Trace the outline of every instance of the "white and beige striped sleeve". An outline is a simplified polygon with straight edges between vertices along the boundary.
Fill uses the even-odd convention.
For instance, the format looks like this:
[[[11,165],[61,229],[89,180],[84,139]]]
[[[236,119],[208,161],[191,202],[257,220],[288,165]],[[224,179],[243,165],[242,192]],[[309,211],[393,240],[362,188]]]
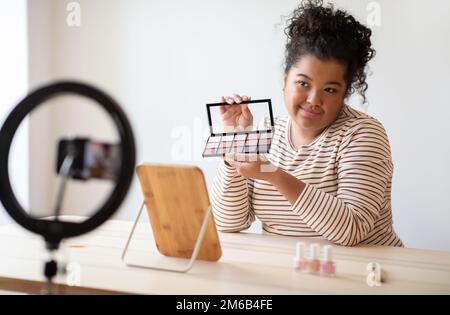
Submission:
[[[216,225],[218,230],[224,232],[237,232],[248,228],[255,221],[255,216],[249,200],[249,181],[239,174],[234,167],[226,165],[224,161],[221,161],[211,189],[211,203]]]
[[[293,205],[293,209],[306,224],[332,242],[347,246],[354,246],[363,240],[374,228],[375,221],[379,218],[387,187],[392,177],[393,169],[390,148],[386,133],[382,125],[376,119],[365,119],[360,121],[352,127],[344,138],[339,150],[337,165],[338,179],[337,196],[322,191],[308,184]]]

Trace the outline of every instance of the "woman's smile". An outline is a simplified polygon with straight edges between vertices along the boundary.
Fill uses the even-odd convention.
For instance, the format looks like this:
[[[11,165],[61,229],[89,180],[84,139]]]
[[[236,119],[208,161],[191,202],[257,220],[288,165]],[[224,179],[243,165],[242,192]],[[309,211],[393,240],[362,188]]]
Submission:
[[[306,118],[315,118],[321,115],[321,113],[319,112],[315,112],[311,110],[306,108],[300,107],[299,110],[301,115]]]

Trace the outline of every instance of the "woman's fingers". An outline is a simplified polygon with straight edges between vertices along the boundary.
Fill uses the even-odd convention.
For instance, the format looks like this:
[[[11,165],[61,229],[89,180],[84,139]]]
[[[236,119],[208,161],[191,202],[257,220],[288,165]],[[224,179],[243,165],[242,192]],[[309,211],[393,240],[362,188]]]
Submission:
[[[230,109],[233,109],[233,106],[230,106],[234,103],[231,98],[230,100],[228,97],[222,96],[221,95],[220,102],[223,103],[227,103],[231,105],[224,105],[219,107],[221,115],[222,114],[224,114],[230,111]]]
[[[235,117],[235,111],[234,111],[231,109],[226,109],[222,115],[222,120],[227,120],[233,117],[234,115]]]
[[[247,104],[242,104],[237,108],[243,113],[245,118],[251,117],[251,114]],[[243,102],[251,100],[249,99],[251,98],[247,96],[243,96],[241,97],[240,95],[235,93],[234,95],[233,93],[233,98],[236,103],[239,104]],[[246,111],[244,115],[244,110]]]
[[[241,107],[242,112],[246,115],[250,117],[252,116],[251,113],[250,109],[248,108],[248,104],[242,104]]]
[[[239,153],[234,155],[234,160],[240,163],[247,163],[256,162],[259,160],[259,156],[258,154],[240,153]]]
[[[233,105],[235,103],[234,98],[230,97],[226,97],[226,103],[231,104],[229,105]]]
[[[238,94],[237,93],[233,93],[231,97],[224,97],[223,99],[229,104],[239,104],[243,102],[248,101],[252,98],[248,96],[242,96],[242,97]],[[246,118],[252,118],[252,116],[249,109],[247,104],[241,104],[241,106],[235,106],[232,108],[240,113],[244,110],[246,110],[245,117]]]
[[[251,99],[251,97],[247,96],[240,96],[239,94],[235,93],[234,93],[230,96],[225,96],[227,97],[222,96],[221,98],[221,102],[224,103],[226,102],[227,103],[231,105],[236,103],[238,104],[243,102],[244,101],[250,101]]]
[[[238,167],[239,162],[238,162],[233,158],[233,154],[226,154],[224,158],[224,160],[230,164],[230,165],[234,167]]]
[[[257,162],[258,161],[266,162],[267,160],[266,158],[258,154],[240,153],[236,153],[238,154],[229,154],[225,155],[225,159],[231,164],[234,163],[234,166],[241,166],[245,163]]]
[[[220,106],[220,113],[223,124],[229,125],[229,129],[234,128],[246,128],[253,123],[253,117],[245,102],[250,100],[251,98],[245,95],[243,96],[237,93],[234,93],[230,96],[221,96],[220,98],[222,103],[227,105]],[[244,102],[244,104],[241,103]]]
[[[220,111],[220,114],[224,114],[225,113],[227,109],[226,106],[221,106],[219,107]],[[225,103],[225,97],[223,96],[221,96],[220,101],[220,103]]]
[[[232,94],[232,96],[235,102],[237,103],[241,103],[242,101],[242,99],[240,95],[236,93]]]

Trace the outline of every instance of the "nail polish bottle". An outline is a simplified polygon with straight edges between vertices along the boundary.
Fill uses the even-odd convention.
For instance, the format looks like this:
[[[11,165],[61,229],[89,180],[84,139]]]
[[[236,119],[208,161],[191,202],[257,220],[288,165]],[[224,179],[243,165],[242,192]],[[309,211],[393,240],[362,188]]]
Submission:
[[[305,251],[304,250],[305,246],[303,242],[297,242],[296,245],[296,255],[294,259],[294,268],[298,271],[304,272],[308,272],[308,262],[306,258],[304,256]]]
[[[328,245],[324,246],[324,258],[322,262],[321,263],[321,274],[322,276],[331,277],[335,277],[336,273],[336,266],[332,259],[332,246]]]
[[[309,272],[312,274],[318,274],[320,271],[319,251],[319,245],[317,244],[311,244],[310,247],[310,257],[308,262]]]

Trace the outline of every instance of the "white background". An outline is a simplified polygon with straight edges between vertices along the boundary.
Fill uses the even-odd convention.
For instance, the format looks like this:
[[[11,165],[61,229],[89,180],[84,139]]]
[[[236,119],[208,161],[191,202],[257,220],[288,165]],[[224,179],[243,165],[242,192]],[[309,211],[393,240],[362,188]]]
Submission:
[[[0,40],[2,44],[0,51],[0,125],[2,125],[7,116],[15,105],[17,104],[26,93],[28,84],[27,81],[27,27],[26,0],[0,0]],[[11,150],[10,172],[15,175],[12,184],[16,186],[17,198],[23,201],[24,206],[28,205],[29,152],[28,147],[28,121],[25,121],[20,131],[16,136],[14,142],[14,146]],[[0,202],[0,222],[10,222],[12,221],[5,211]]]
[[[137,137],[138,161],[192,164],[202,167],[209,187],[216,172],[217,160],[202,160],[201,154],[208,131],[205,104],[218,101],[220,96],[236,92],[244,93],[256,98],[271,98],[275,115],[286,115],[281,93],[284,49],[283,18],[295,8],[299,1],[253,0],[169,0],[91,0],[77,1],[81,6],[81,27],[69,27],[66,22],[68,12],[65,5],[71,1],[55,0],[28,0],[28,41],[30,88],[56,78],[74,78],[90,82],[102,88],[117,99],[130,117]],[[357,99],[350,101],[353,106],[378,118],[386,128],[391,144],[395,169],[392,196],[395,229],[408,247],[450,250],[450,205],[449,201],[450,143],[447,138],[450,134],[448,93],[450,57],[450,2],[443,0],[425,2],[417,0],[375,1],[381,6],[381,26],[373,26],[373,43],[378,53],[371,65],[373,75],[369,77],[368,107],[359,107]],[[47,145],[49,153],[54,144],[45,142],[68,117],[61,111],[54,111],[35,118],[30,124],[31,133],[30,156]],[[35,207],[49,207],[54,184],[46,174],[52,170],[38,167],[40,159],[31,159],[30,202]],[[126,201],[117,214],[118,218],[133,219],[141,200],[141,194],[136,179]],[[349,0],[333,2],[348,10],[365,24],[369,13],[367,6],[371,1]],[[90,199],[71,198],[71,206],[81,208]],[[88,117],[90,112],[79,113]],[[42,161],[49,158],[41,154]]]

